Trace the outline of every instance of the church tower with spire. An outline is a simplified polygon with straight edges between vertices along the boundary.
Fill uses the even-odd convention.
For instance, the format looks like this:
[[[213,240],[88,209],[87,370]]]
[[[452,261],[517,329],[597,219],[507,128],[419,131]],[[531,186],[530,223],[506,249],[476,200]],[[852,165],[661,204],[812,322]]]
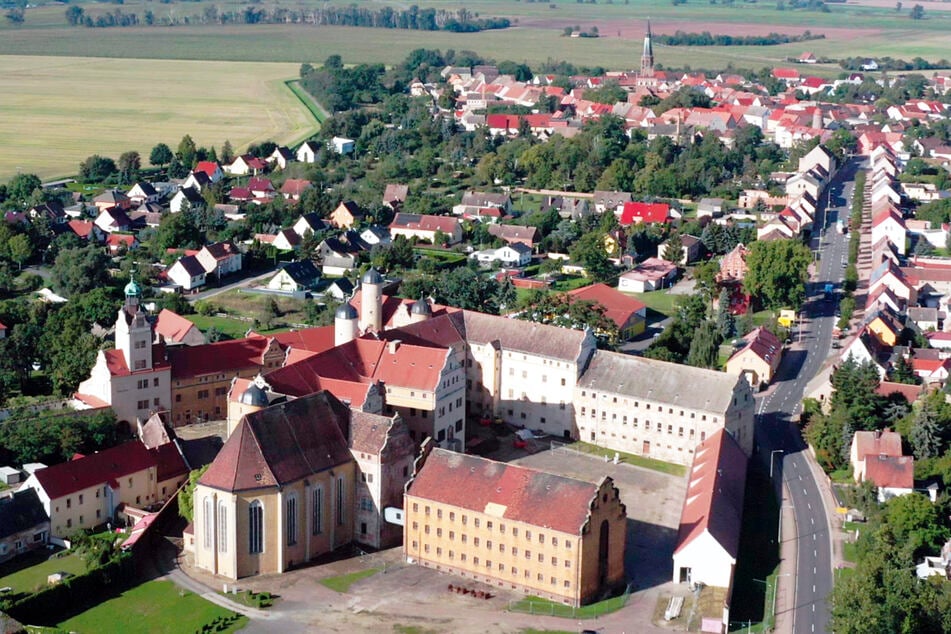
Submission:
[[[647,29],[643,45],[643,50],[641,58],[639,76],[642,78],[650,78],[654,76],[654,58],[652,46],[652,38],[651,33],[650,22],[648,19],[647,24]]]

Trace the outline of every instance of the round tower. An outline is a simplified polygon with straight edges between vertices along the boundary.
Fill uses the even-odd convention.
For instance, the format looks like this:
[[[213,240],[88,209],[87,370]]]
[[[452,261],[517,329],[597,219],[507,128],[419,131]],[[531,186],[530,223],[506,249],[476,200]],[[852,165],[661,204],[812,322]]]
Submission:
[[[411,323],[415,323],[427,320],[432,316],[432,309],[427,299],[423,295],[418,301],[413,304],[410,310],[411,316]]]
[[[361,307],[359,325],[363,332],[371,331],[382,332],[382,296],[383,278],[375,268],[371,267],[361,278]]]
[[[338,307],[335,313],[334,329],[335,341],[335,347],[344,344],[356,338],[358,331],[358,314],[354,306],[348,301]]]

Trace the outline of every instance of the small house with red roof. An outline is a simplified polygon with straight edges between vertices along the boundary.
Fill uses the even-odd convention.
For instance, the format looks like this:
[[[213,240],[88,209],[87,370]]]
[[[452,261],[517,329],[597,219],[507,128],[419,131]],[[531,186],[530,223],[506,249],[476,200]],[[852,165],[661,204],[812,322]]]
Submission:
[[[678,268],[676,264],[660,258],[652,257],[639,264],[633,269],[619,276],[618,290],[626,292],[646,292],[668,287],[675,281],[678,273]]]
[[[813,53],[809,52],[803,52],[797,60],[798,63],[805,64],[813,64],[817,63],[817,58]]]
[[[401,235],[413,242],[424,239],[436,245],[439,233],[445,236],[444,243],[450,245],[460,242],[463,236],[462,225],[458,218],[447,216],[426,215],[402,213],[397,213],[389,226],[390,233],[393,238]]]
[[[673,555],[673,583],[698,584],[721,588],[732,588],[736,562],[738,558],[748,458],[735,440],[724,428],[710,436],[696,448]]]
[[[858,431],[854,434],[850,449],[850,461],[855,482],[871,481],[878,489],[879,500],[883,502],[889,498],[914,492],[914,458],[903,454],[902,439],[900,434],[886,429],[882,431]]]
[[[188,465],[174,443],[167,443],[150,450],[140,440],[133,440],[109,449],[85,456],[78,454],[70,461],[35,470],[22,486],[35,490],[50,520],[51,536],[65,538],[79,530],[96,528],[107,523],[122,523],[127,517],[123,510],[124,505],[139,508],[161,504],[168,500],[188,478]]]
[[[187,319],[168,309],[163,309],[157,316],[154,327],[157,338],[167,346],[182,345],[197,346],[206,344],[205,336],[197,326]]]
[[[800,79],[800,73],[795,69],[791,68],[777,67],[772,70],[771,74],[773,78],[783,81],[788,85],[794,85],[799,83]]]
[[[224,177],[224,173],[221,167],[217,161],[200,161],[192,171],[195,173],[203,173],[208,179],[209,183],[216,183]]]
[[[671,218],[670,206],[666,203],[626,202],[623,206],[619,221],[622,226],[628,226],[632,224],[647,223],[656,223],[667,224]]]
[[[752,387],[756,388],[770,383],[780,364],[783,351],[783,344],[772,332],[761,326],[743,337],[744,345],[732,355],[726,363],[725,370],[731,374],[745,376]]]
[[[204,245],[195,256],[198,260],[208,275],[214,275],[218,278],[238,272],[242,269],[243,255],[236,245],[231,241],[225,241]]]
[[[599,283],[568,291],[568,296],[574,300],[593,302],[604,309],[605,316],[617,325],[621,339],[631,339],[644,332],[646,326],[647,308],[646,304],[607,285]]]
[[[591,602],[611,587],[625,584],[624,559],[627,511],[611,478],[603,476],[597,483],[436,448],[426,443],[404,497],[404,552],[408,561],[458,576],[461,583],[477,581],[574,606]],[[512,565],[490,565],[492,559],[508,559]],[[464,543],[453,536],[460,531],[469,537]]]
[[[224,167],[225,172],[234,176],[257,175],[266,172],[268,165],[266,160],[247,154],[238,156],[229,166]]]
[[[292,179],[294,178],[285,180],[282,186],[280,192],[284,198],[295,201],[299,201],[304,192],[310,189],[313,189],[313,183],[306,179]]]

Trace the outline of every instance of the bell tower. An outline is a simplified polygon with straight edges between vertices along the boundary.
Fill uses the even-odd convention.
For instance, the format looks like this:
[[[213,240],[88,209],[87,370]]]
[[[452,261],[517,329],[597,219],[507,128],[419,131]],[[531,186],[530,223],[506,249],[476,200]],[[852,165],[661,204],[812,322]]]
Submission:
[[[654,58],[652,46],[652,39],[649,19],[647,22],[647,29],[643,45],[643,50],[640,63],[640,77],[654,77]]]
[[[140,306],[141,290],[133,278],[124,288],[125,300],[124,306],[119,310],[118,318],[116,323],[115,340],[116,346],[122,353],[128,368],[132,372],[153,368],[152,349],[153,334],[151,325]]]

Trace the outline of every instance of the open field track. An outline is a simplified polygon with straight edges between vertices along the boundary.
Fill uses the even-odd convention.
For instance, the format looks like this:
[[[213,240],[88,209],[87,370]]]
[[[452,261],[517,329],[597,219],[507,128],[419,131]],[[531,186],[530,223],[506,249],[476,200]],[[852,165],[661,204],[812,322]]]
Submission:
[[[280,142],[299,140],[317,128],[313,117],[282,81],[297,76],[298,65],[258,63],[91,59],[85,58],[0,56],[0,146],[5,150],[0,157],[0,182],[19,171],[34,172],[46,179],[75,173],[80,162],[93,153],[117,158],[123,151],[138,150],[147,166],[149,152],[156,143],[165,142],[174,148],[184,134],[191,134],[198,145],[219,147],[228,139],[236,148],[270,139]]]

